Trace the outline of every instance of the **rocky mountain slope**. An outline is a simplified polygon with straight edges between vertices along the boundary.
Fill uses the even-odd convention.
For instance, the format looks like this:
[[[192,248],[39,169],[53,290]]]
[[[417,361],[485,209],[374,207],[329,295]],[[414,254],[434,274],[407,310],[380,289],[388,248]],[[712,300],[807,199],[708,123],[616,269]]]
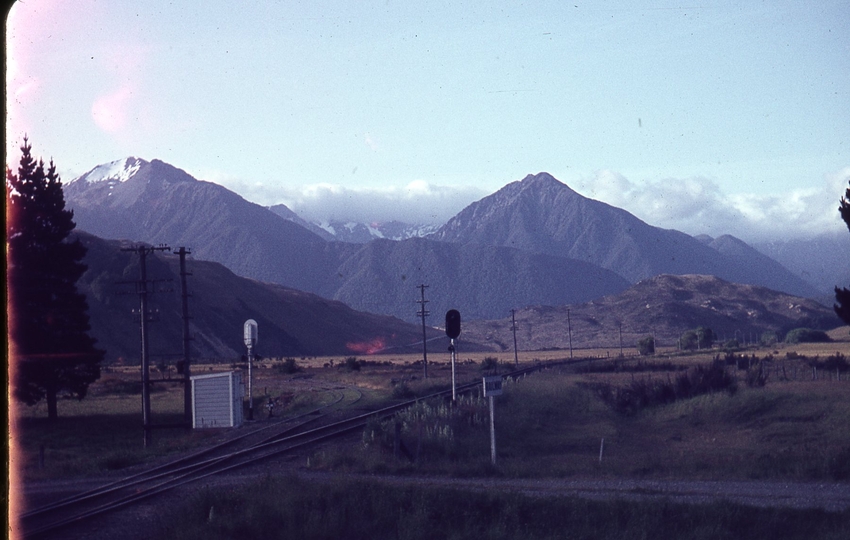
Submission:
[[[67,207],[73,208],[78,228],[102,238],[125,239],[150,243],[189,247],[198,259],[219,262],[240,275],[330,296],[329,284],[325,281],[335,266],[338,255],[326,241],[302,227],[278,216],[261,206],[248,202],[238,195],[216,184],[197,180],[183,171],[158,160],[149,162],[136,158],[128,159],[100,166],[64,186]]]
[[[465,318],[487,318],[507,313],[512,307],[541,303],[555,304],[587,301],[604,295],[617,293],[628,287],[628,282],[615,273],[584,262],[542,254],[532,254],[509,248],[471,245],[466,246],[417,238],[402,241],[377,240],[364,245],[344,261],[338,268],[339,285],[333,298],[367,311],[390,314],[405,320],[414,321],[420,297],[419,284],[429,285],[426,295],[432,315],[431,324],[440,325],[447,309],[459,309]]]
[[[754,244],[756,249],[775,260],[812,285],[833,301],[835,286],[844,287],[850,286],[850,233],[842,226],[835,234],[823,234],[813,238],[805,239],[779,240]]]
[[[406,323],[394,318],[355,311],[342,303],[293,289],[240,277],[218,263],[199,260],[193,256],[187,262],[190,308],[193,358],[234,359],[244,354],[241,325],[251,317],[260,325],[258,352],[265,356],[287,356],[365,354],[386,348],[402,352],[421,351],[422,327]],[[88,249],[85,261],[89,268],[78,283],[79,290],[87,296],[93,336],[98,340],[98,346],[107,350],[107,361],[123,360],[129,363],[137,363],[139,359],[138,297],[133,282],[139,277],[138,256],[132,252],[121,251],[122,242],[107,241],[85,233],[76,233]],[[172,364],[181,357],[182,343],[179,260],[176,255],[158,252],[147,257],[147,277],[158,281],[149,288],[155,292],[149,296],[149,308],[155,311],[157,320],[149,325],[151,365],[163,361]],[[437,330],[429,329],[429,338],[443,335]]]
[[[633,282],[660,274],[698,274],[715,275],[734,282],[759,285],[806,297],[816,296],[818,291],[774,261],[768,259],[741,241],[728,236],[705,243],[682,232],[654,227],[623,210],[582,196],[547,173],[540,173],[509,184],[497,192],[470,205],[450,220],[430,238],[455,243],[514,247],[522,250],[582,260],[614,271]]]
[[[633,352],[638,339],[651,335],[655,336],[658,346],[674,346],[683,332],[702,326],[710,327],[721,340],[758,341],[764,332],[773,330],[781,339],[788,330],[800,327],[831,329],[843,325],[832,310],[814,301],[756,286],[731,283],[713,276],[693,275],[659,275],[639,282],[622,293],[583,303],[559,306],[531,306],[516,311],[518,348],[525,350],[569,347],[570,329],[574,348],[607,347],[617,349],[622,341],[625,352]],[[495,350],[512,350],[513,346],[510,317],[487,321],[471,321],[465,324],[463,338],[478,343],[487,343]]]

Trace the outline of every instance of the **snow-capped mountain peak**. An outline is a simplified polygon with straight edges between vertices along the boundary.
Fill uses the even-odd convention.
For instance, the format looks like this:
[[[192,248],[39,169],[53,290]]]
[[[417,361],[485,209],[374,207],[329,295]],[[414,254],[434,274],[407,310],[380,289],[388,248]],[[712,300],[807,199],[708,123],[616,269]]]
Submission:
[[[104,182],[122,183],[126,181],[139,171],[142,165],[147,164],[145,160],[135,157],[129,157],[100,165],[79,178],[89,184]]]

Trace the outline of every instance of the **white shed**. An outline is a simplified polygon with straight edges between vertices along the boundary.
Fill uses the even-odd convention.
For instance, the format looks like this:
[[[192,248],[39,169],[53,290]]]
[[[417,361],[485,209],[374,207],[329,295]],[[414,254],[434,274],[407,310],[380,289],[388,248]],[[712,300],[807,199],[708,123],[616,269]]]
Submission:
[[[193,428],[220,428],[241,426],[243,419],[243,391],[240,371],[191,376]]]

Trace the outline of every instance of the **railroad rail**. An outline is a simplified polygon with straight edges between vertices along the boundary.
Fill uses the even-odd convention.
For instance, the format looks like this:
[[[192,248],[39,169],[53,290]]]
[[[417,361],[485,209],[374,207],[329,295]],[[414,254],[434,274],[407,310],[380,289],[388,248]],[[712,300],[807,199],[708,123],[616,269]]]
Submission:
[[[19,516],[19,525],[23,538],[38,538],[65,527],[144,500],[180,486],[242,467],[264,462],[270,458],[298,449],[302,449],[362,428],[372,419],[388,417],[421,401],[451,397],[453,391],[449,388],[428,395],[405,401],[316,427],[304,428],[325,417],[322,411],[342,401],[344,394],[332,403],[292,418],[277,422],[158,466],[28,511]],[[507,378],[517,378],[537,370],[575,361],[541,362],[501,375]],[[477,380],[456,386],[457,393],[466,393],[481,387],[481,383]],[[359,395],[353,402],[358,402],[362,394],[357,390]],[[295,423],[281,429],[281,424],[291,424]],[[275,431],[270,436],[266,431]],[[268,435],[256,440],[262,434]]]

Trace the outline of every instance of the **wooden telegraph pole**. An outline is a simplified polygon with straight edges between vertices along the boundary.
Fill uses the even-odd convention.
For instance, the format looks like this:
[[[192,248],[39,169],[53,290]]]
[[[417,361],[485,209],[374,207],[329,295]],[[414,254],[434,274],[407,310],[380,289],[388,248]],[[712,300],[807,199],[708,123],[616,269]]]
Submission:
[[[181,295],[183,332],[183,368],[184,390],[184,420],[187,424],[187,428],[191,429],[192,423],[191,371],[190,342],[192,340],[189,329],[189,319],[188,298],[189,296],[186,277],[192,274],[186,271],[186,255],[192,253],[184,247],[180,247],[177,252],[180,260]]]
[[[418,286],[421,292],[421,300],[417,301],[420,305],[420,309],[417,313],[418,316],[421,316],[423,340],[423,372],[424,378],[428,378],[427,344],[425,317],[431,313],[424,307],[428,302],[425,298],[425,289],[429,287],[428,285],[422,284]]]
[[[517,329],[515,319],[515,309],[511,309],[512,328],[515,359],[515,366],[519,367],[518,366],[518,357],[517,344],[516,331]]]
[[[133,251],[139,255],[140,267],[140,277],[136,282],[136,289],[139,297],[140,335],[140,355],[142,387],[142,405],[144,440],[144,447],[147,448],[151,443],[151,417],[150,394],[150,377],[147,322],[153,321],[149,316],[148,303],[148,287],[149,281],[147,277],[146,264],[147,255],[156,251],[162,251],[171,250],[166,244],[155,247],[145,246],[139,246],[131,248],[122,248],[122,251]]]

